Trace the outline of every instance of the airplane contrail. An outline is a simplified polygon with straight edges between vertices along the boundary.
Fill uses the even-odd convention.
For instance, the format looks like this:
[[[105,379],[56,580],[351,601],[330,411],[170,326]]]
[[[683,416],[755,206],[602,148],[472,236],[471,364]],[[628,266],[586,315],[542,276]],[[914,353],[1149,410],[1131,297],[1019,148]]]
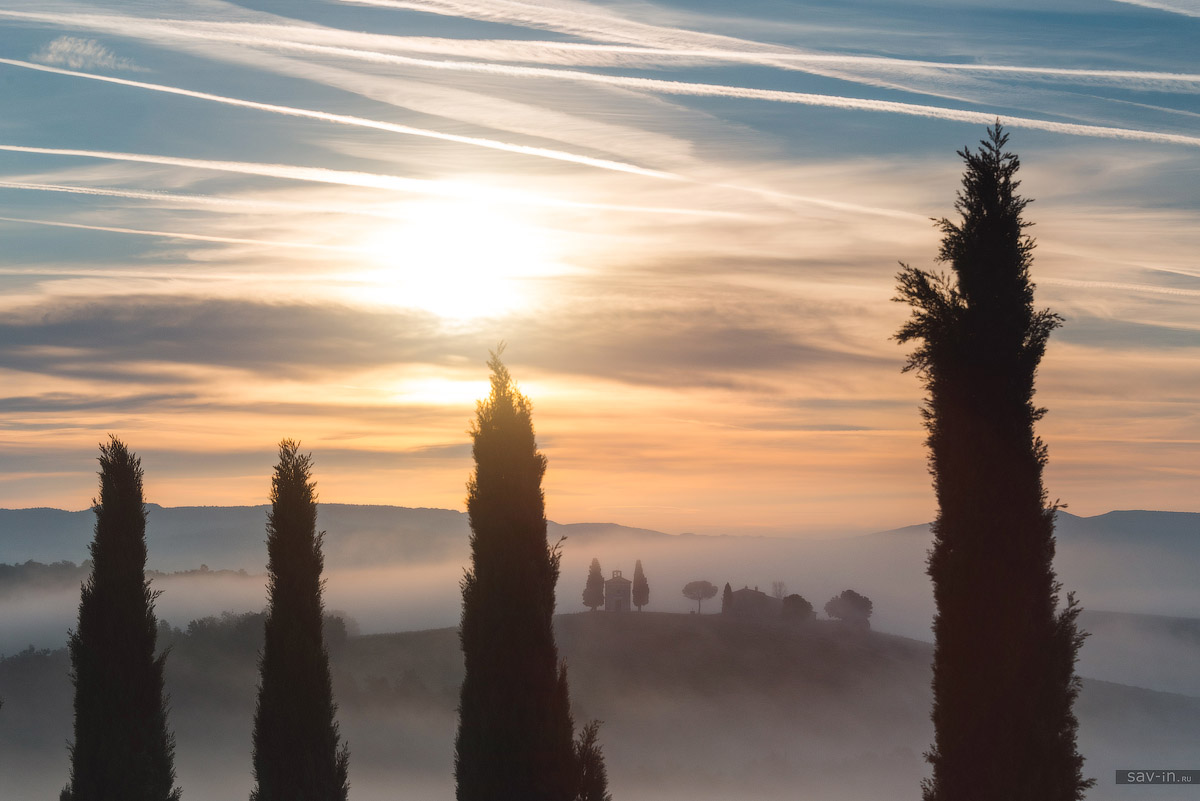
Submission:
[[[360,253],[362,249],[353,247],[281,241],[194,234],[179,232],[171,232],[110,226],[105,226],[58,221],[0,216],[0,221],[54,227],[96,231],[215,243],[257,245],[288,248]]]
[[[531,61],[568,65],[574,62],[534,55],[529,51],[669,57],[742,62],[789,69],[803,69],[803,65],[845,66],[899,70],[937,70],[951,72],[1008,73],[1091,80],[1102,79],[1143,83],[1154,82],[1200,84],[1200,74],[1128,70],[1092,69],[927,61],[887,57],[803,52],[725,37],[720,38],[758,49],[630,44],[599,44],[582,42],[486,39],[482,40],[373,34],[310,26],[241,22],[230,23],[183,19],[145,19],[126,16],[0,10],[0,17],[26,19],[160,41],[166,38],[220,42],[319,53],[386,64],[392,53],[363,48],[369,45],[395,50],[450,55],[473,55],[511,61]]]
[[[581,71],[472,62],[430,60],[395,56],[407,63],[436,69],[516,76],[573,80],[666,94],[758,100],[823,107],[888,113],[977,124],[990,124],[998,118],[1010,126],[1070,135],[1132,141],[1142,141],[1200,147],[1200,137],[1143,130],[1050,121],[927,105],[829,95],[601,74]],[[531,155],[535,155],[651,177],[673,180],[686,180],[683,176],[590,157],[469,137],[463,137],[361,118],[249,101],[174,87],[57,68],[17,60],[0,58],[0,64],[168,93],[283,114],[462,142]]]
[[[597,203],[568,200],[443,180],[421,179],[371,173],[281,164],[212,160],[147,154],[0,144],[0,151],[100,159],[125,162],[152,164],[311,182],[497,203],[509,203],[567,209],[589,209],[646,214],[729,217],[741,216],[732,212],[663,207]]]
[[[0,58],[0,64],[54,74],[80,78],[215,102],[228,105],[285,115],[373,129],[394,133],[435,139],[512,153],[573,163],[603,169],[668,180],[680,180],[679,176],[618,161],[596,158],[552,149],[528,146],[477,137],[464,136],[353,116],[252,101],[170,86],[66,69],[13,59]]]

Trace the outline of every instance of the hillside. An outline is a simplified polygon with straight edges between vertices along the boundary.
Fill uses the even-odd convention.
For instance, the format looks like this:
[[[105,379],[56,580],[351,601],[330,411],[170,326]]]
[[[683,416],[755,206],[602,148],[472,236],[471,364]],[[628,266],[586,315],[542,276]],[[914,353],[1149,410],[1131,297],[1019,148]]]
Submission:
[[[875,627],[883,631],[929,641],[933,604],[924,562],[931,537],[925,524],[864,536],[824,540],[673,535],[604,523],[560,524],[549,524],[551,540],[565,536],[557,607],[565,613],[582,609],[580,595],[591,558],[598,558],[605,573],[618,568],[630,573],[636,560],[643,561],[651,589],[651,611],[685,612],[693,606],[679,592],[685,583],[698,579],[764,588],[779,580],[820,608],[827,599],[850,587],[875,601]],[[453,626],[459,615],[458,581],[468,560],[466,515],[452,510],[320,504],[319,525],[328,532],[325,542],[329,608],[347,611],[369,633]],[[1200,583],[1195,580],[1194,565],[1200,564],[1200,514],[1165,512],[1115,512],[1086,519],[1059,512],[1057,570],[1066,590],[1074,590],[1085,609],[1200,618]],[[227,610],[260,608],[264,600],[264,507],[149,507],[149,568],[170,573],[209,566],[212,576],[165,576],[155,579],[161,616],[176,624]],[[86,556],[92,516],[90,511],[0,510],[0,563],[69,560],[79,564]],[[78,600],[78,580],[63,570],[60,581],[8,599],[0,625],[0,655],[32,644],[57,648],[72,624]],[[245,578],[219,573],[222,569],[247,571]]]
[[[823,621],[796,626],[735,621],[716,615],[636,613],[617,615],[584,612],[555,619],[561,651],[568,664],[576,719],[604,719],[603,740],[616,799],[769,799],[806,797],[834,801],[885,799],[914,795],[925,768],[920,756],[929,738],[928,644],[875,632],[857,633]],[[342,728],[352,748],[352,799],[450,799],[453,734],[461,660],[454,628],[345,638],[335,632],[331,647]],[[188,798],[204,801],[243,796],[249,787],[248,745],[255,685],[255,657],[260,635],[259,619],[230,616],[169,633],[168,679],[181,782]],[[18,798],[51,797],[65,776],[65,741],[70,735],[70,697],[65,651],[27,652],[0,662],[0,693],[7,699],[0,734],[6,774]],[[1196,739],[1200,700],[1088,680],[1079,705],[1083,750],[1102,783],[1090,798],[1114,798],[1103,781],[1120,762],[1183,763]]]

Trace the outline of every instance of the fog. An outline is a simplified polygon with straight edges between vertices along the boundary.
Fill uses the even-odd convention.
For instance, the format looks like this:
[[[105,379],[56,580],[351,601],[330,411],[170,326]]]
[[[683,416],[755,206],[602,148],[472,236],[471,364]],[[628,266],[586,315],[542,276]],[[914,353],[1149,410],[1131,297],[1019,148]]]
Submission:
[[[928,718],[931,594],[923,563],[930,536],[925,525],[851,539],[810,540],[669,535],[605,525],[551,526],[551,539],[564,535],[558,597],[560,649],[568,662],[576,721],[605,720],[601,734],[615,798],[646,801],[797,798],[848,801],[916,797],[932,732]],[[362,527],[327,535],[326,608],[348,616],[353,637],[331,647],[342,731],[351,747],[352,800],[452,798],[452,754],[461,659],[455,631],[460,611],[459,581],[469,560],[463,516],[423,509],[428,526],[397,532],[377,513],[358,512]],[[1086,771],[1100,780],[1089,799],[1116,799],[1112,770],[1142,766],[1188,766],[1200,735],[1200,586],[1191,574],[1190,540],[1146,542],[1121,536],[1083,537],[1076,521],[1061,533],[1056,569],[1086,608],[1080,623],[1089,632],[1078,669],[1088,680],[1077,707]],[[65,781],[71,725],[69,669],[64,651],[17,653],[29,645],[60,650],[77,615],[79,571],[32,582],[0,582],[0,652],[11,657],[0,662],[0,761],[6,798],[53,797]],[[177,740],[177,769],[185,797],[200,801],[245,797],[250,788],[249,747],[255,687],[256,630],[222,641],[215,635],[170,634],[167,679]],[[261,546],[238,545],[236,559],[213,552],[231,541],[228,534],[208,542],[176,532],[151,551],[150,567],[177,570],[202,563],[237,569],[152,574],[159,619],[178,629],[206,615],[262,610],[265,600]],[[693,579],[770,590],[774,581],[807,598],[816,609],[846,588],[873,599],[872,633],[856,637],[824,619],[796,631],[777,621],[739,623],[719,616],[720,596],[705,602],[702,617],[680,590]],[[646,612],[621,615],[586,612],[580,598],[591,559],[630,578],[641,559],[651,590]],[[171,551],[170,540],[188,541],[185,551]]]
[[[925,767],[920,755],[932,738],[929,716],[929,645],[878,633],[860,633],[823,620],[795,626],[683,614],[582,612],[557,619],[559,646],[568,663],[575,720],[603,719],[602,738],[614,798],[648,801],[807,798],[829,801],[874,801],[916,795]],[[453,798],[452,755],[458,686],[462,669],[454,629],[331,640],[332,663],[342,732],[351,749],[352,800]],[[250,788],[250,741],[256,677],[257,626],[239,630],[230,624],[171,636],[167,670],[178,774],[184,797],[201,801],[245,797]],[[1200,700],[1088,680],[1078,705],[1087,773],[1101,778],[1090,799],[1116,799],[1111,772],[1119,767],[1188,764],[1200,727]],[[0,662],[0,690],[7,696],[0,731],[6,798],[52,797],[65,781],[71,720],[66,654],[28,653]]]

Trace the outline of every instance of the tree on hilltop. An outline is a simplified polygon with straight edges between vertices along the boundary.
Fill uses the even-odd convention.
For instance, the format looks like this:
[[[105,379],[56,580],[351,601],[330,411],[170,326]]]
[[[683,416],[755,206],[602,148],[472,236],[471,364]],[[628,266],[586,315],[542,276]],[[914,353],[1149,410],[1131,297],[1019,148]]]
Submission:
[[[639,612],[649,603],[649,587],[643,569],[641,561],[637,560],[635,564],[635,568],[632,589],[632,602],[636,607]]]
[[[900,343],[917,342],[904,370],[917,371],[928,393],[923,413],[938,509],[928,566],[935,597],[933,687],[934,742],[926,757],[934,770],[923,786],[924,801],[1037,799],[1041,801],[1076,801],[1093,782],[1083,779],[1073,704],[1081,686],[1074,667],[1084,635],[1076,626],[1080,609],[1070,594],[1062,607],[1054,568],[1054,505],[1048,503],[1042,476],[1048,453],[1034,426],[1046,411],[1033,403],[1035,376],[1050,334],[1062,321],[1053,311],[1033,308],[1034,285],[1030,277],[1034,244],[1022,215],[1029,201],[1017,194],[1019,159],[1005,149],[1008,137],[997,122],[977,151],[958,151],[966,167],[955,204],[960,219],[937,221],[943,235],[938,260],[951,266],[950,276],[904,266],[898,277],[898,301],[911,307],[912,315],[895,336]]]
[[[873,610],[873,604],[870,599],[848,588],[838,595],[832,598],[825,604],[824,609],[828,617],[835,618],[854,625],[869,628],[869,619]]]
[[[811,603],[798,594],[791,594],[785,596],[782,600],[781,615],[784,619],[793,620],[811,620],[815,615],[814,609]]]
[[[683,595],[690,599],[698,602],[697,614],[701,611],[701,605],[703,600],[707,600],[713,597],[717,594],[717,587],[708,581],[701,580],[688,583],[683,589]]]
[[[582,596],[584,605],[590,608],[593,612],[605,603],[605,585],[599,561],[595,557],[591,563]]]

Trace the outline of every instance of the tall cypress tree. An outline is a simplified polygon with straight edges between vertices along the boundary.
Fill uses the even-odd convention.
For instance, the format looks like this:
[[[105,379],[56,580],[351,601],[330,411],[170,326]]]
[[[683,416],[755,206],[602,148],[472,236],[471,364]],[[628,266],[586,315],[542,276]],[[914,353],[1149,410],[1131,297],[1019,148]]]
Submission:
[[[592,611],[605,604],[605,584],[598,559],[594,558],[591,563],[582,596],[583,605],[587,606]]]
[[[96,520],[91,546],[92,572],[81,592],[78,626],[68,639],[74,687],[74,742],[70,749],[70,778],[60,797],[65,801],[166,801],[180,798],[180,790],[174,787],[174,738],[167,728],[167,708],[163,685],[164,654],[155,656],[157,627],[153,592],[144,574],[147,553],[145,538],[146,515],[142,487],[143,473],[139,459],[114,435],[107,445],[100,445],[100,497],[93,504]]]
[[[645,576],[641,561],[636,560],[632,589],[632,602],[640,613],[643,606],[648,605],[649,601],[649,590],[648,583]]]
[[[943,238],[938,260],[951,264],[952,278],[905,266],[899,276],[899,296],[914,312],[895,338],[920,343],[904,369],[918,371],[929,393],[923,413],[939,510],[928,565],[936,603],[933,679],[935,742],[926,757],[934,771],[923,787],[925,801],[1013,801],[1074,801],[1093,783],[1082,778],[1082,758],[1076,750],[1077,721],[1071,709],[1080,687],[1074,664],[1084,635],[1075,626],[1079,608],[1070,594],[1060,609],[1054,569],[1054,508],[1048,508],[1042,477],[1048,451],[1033,429],[1045,410],[1033,405],[1035,375],[1049,336],[1062,320],[1049,310],[1034,310],[1030,269],[1034,244],[1021,214],[1029,201],[1017,195],[1019,159],[1004,149],[1008,138],[997,122],[977,152],[959,151],[966,165],[956,205],[961,221],[939,220]]]
[[[491,354],[491,391],[487,400],[479,402],[472,433],[475,471],[467,486],[472,563],[462,582],[463,608],[460,635],[466,670],[461,692],[455,762],[458,801],[572,801],[580,778],[575,758],[565,667],[559,661],[552,625],[560,557],[557,546],[549,547],[541,483],[547,460],[536,448],[529,400],[518,392],[498,353]]]
[[[345,801],[348,791],[348,748],[340,741],[327,652],[322,631],[323,603],[322,599],[323,533],[316,533],[316,496],[311,474],[311,455],[300,454],[298,442],[286,439],[279,445],[279,460],[272,479],[271,504],[267,525],[268,579],[268,603],[253,735],[253,767],[255,786],[250,796],[253,801]]]

